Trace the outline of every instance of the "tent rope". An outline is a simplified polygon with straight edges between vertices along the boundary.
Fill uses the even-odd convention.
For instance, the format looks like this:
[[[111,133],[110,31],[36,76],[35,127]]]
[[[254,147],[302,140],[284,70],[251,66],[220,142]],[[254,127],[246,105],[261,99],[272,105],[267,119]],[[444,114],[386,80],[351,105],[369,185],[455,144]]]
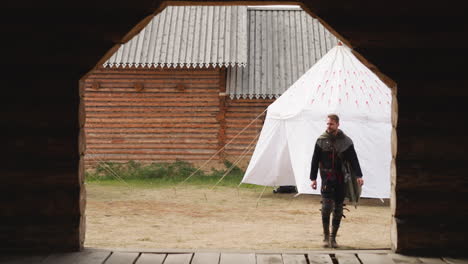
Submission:
[[[253,140],[252,140],[239,157],[232,165],[217,182],[211,189],[212,190],[228,175],[231,171],[247,154],[252,148],[254,146],[253,144],[258,138],[260,134],[259,132]]]
[[[100,160],[95,159],[95,158],[91,156],[89,157],[95,161],[99,161],[97,162],[102,165],[106,165],[102,167],[107,170],[112,176],[123,183],[128,187],[131,188],[131,187],[122,177],[118,175],[118,173],[113,170],[107,162],[103,160],[98,158]],[[92,154],[94,153],[89,153]],[[91,152],[90,150],[89,152]],[[96,154],[95,152],[94,154]]]
[[[203,164],[195,171],[192,173],[185,179],[181,182],[177,184],[174,188],[175,189],[186,182],[199,171],[205,166],[217,155],[222,151],[229,145],[242,133],[259,118],[266,112],[268,108],[264,108],[266,109],[263,111],[254,119],[247,125],[237,134],[226,144],[215,153]]]
[[[118,173],[113,170],[107,162],[99,158],[96,159],[95,157],[87,155],[89,157],[95,161],[96,161],[101,165],[106,165],[102,167],[112,174],[112,176],[116,178],[118,180],[124,183],[128,188],[132,189],[130,185],[120,176],[119,177]],[[86,151],[86,152],[93,155],[97,155],[97,154],[89,150]]]
[[[269,136],[270,136],[272,132],[273,132],[276,127],[277,126],[271,126],[268,131],[265,131],[264,135]],[[239,189],[241,188],[239,187],[243,184],[242,180],[237,186],[238,197],[240,194]],[[258,136],[262,133],[260,131],[257,136]],[[252,147],[254,146],[253,144]]]
[[[258,198],[256,202],[256,208],[258,208],[258,205],[261,198],[267,186],[264,186],[264,187]]]

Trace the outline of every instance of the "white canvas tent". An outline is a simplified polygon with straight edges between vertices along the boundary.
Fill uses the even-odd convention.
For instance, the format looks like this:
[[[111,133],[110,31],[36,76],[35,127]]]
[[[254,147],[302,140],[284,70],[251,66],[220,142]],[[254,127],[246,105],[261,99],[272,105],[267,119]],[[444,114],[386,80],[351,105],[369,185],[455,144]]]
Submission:
[[[296,185],[299,193],[316,194],[320,191],[311,189],[309,177],[313,152],[316,139],[326,130],[326,116],[331,113],[337,113],[340,117],[340,128],[353,140],[365,181],[361,197],[386,198],[390,197],[391,127],[391,90],[372,72],[359,61],[352,53],[350,49],[344,46],[337,46],[332,49],[291,86],[284,94],[268,107],[267,114],[258,142],[242,182],[267,186]],[[318,178],[320,188],[320,175]]]

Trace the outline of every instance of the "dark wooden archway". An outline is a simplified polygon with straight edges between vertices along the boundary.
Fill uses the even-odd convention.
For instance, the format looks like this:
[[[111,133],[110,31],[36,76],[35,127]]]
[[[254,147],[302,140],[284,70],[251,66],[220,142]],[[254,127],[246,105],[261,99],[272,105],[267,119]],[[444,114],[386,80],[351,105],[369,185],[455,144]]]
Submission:
[[[2,147],[0,174],[0,251],[60,251],[81,250],[84,239],[85,221],[84,217],[85,191],[83,184],[83,172],[79,170],[80,157],[79,134],[80,129],[78,81],[115,45],[126,41],[143,25],[148,18],[162,7],[161,1],[94,1],[85,0],[77,2],[22,2],[2,4],[2,37],[3,55],[0,61],[3,67],[1,125]],[[459,3],[431,4],[426,1],[336,1],[316,0],[300,2],[346,40],[361,55],[398,84],[399,117],[395,188],[393,198],[393,247],[397,252],[429,255],[467,252],[467,245],[464,241],[468,228],[464,224],[467,216],[465,191],[468,181],[465,175],[467,166],[465,124],[461,122],[467,110],[461,110],[467,95],[466,54],[460,41],[467,32],[464,10]],[[229,1],[229,3],[269,4],[275,2],[263,1]],[[206,1],[173,1],[180,4],[210,3]]]

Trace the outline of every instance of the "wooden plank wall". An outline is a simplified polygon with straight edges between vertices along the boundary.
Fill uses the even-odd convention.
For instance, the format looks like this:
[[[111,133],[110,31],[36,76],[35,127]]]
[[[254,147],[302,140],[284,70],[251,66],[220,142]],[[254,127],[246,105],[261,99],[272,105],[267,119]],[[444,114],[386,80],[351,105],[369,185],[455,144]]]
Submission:
[[[173,161],[177,159],[193,162],[205,161],[215,154],[218,148],[219,121],[217,117],[219,110],[219,90],[221,73],[220,69],[97,69],[85,81],[84,103],[86,119],[85,123],[86,149],[85,161],[88,167],[95,165],[98,161],[125,162],[131,160],[146,162],[160,162]],[[219,160],[219,155],[214,158]]]

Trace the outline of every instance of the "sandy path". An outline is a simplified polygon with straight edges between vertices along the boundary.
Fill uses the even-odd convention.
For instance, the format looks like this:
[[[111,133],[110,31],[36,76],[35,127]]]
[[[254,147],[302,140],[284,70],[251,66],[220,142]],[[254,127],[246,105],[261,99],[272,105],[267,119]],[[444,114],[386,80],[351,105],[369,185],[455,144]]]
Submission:
[[[87,217],[85,246],[105,248],[150,248],[154,249],[171,248],[198,249],[294,249],[314,249],[321,248],[322,233],[319,196],[311,195],[302,195],[294,199],[291,194],[272,194],[270,189],[264,193],[256,208],[260,191],[252,190],[220,187],[213,191],[208,188],[192,186],[179,188],[176,195],[173,188],[134,188],[88,184],[87,189],[88,198],[86,212]],[[345,211],[346,217],[343,221],[337,240],[343,248],[390,248],[390,208],[374,200],[365,199],[357,209],[349,205],[349,212]]]

